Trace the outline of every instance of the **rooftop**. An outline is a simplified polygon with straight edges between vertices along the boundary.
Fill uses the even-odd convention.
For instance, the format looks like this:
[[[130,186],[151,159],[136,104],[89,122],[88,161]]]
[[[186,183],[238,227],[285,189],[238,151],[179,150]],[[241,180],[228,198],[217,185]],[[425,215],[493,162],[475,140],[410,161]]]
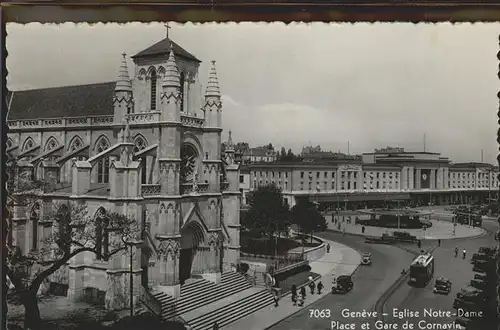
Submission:
[[[50,118],[73,117],[88,116],[113,115],[113,99],[116,82],[107,82],[82,85],[69,86],[8,92],[7,97],[7,104],[10,105],[7,120],[31,119]]]
[[[172,46],[174,54],[176,57],[180,57],[200,63],[201,61],[194,56],[169,38],[166,38],[149,47],[135,55],[131,58],[136,59],[161,55],[168,55]]]

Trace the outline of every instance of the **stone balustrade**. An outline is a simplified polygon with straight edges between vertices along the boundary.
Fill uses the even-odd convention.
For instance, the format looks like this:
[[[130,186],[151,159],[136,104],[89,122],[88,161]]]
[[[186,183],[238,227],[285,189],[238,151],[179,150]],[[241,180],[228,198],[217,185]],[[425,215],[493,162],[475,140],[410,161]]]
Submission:
[[[100,116],[78,117],[56,118],[47,118],[32,120],[11,120],[7,121],[9,129],[14,130],[27,130],[45,128],[60,128],[69,127],[92,126],[105,126],[113,124],[113,115],[110,116]]]
[[[204,119],[202,118],[192,116],[188,116],[184,115],[182,116],[181,117],[181,122],[184,126],[197,127],[202,127],[204,124]]]
[[[99,116],[79,117],[49,118],[22,120],[9,120],[7,121],[9,129],[14,130],[26,130],[44,128],[60,128],[69,127],[92,126],[105,126],[113,124],[114,120],[113,115],[103,115]],[[131,125],[138,124],[144,124],[159,123],[161,113],[158,111],[151,111],[149,112],[145,112],[128,114],[127,116]],[[181,122],[184,126],[195,127],[203,127],[205,119],[189,115],[181,115]]]
[[[156,112],[153,112],[133,113],[127,115],[130,124],[138,124],[151,123],[158,122],[160,119],[160,112],[154,111]]]
[[[145,184],[141,185],[141,193],[143,196],[152,195],[159,195],[161,190],[160,189],[161,186],[156,184]]]
[[[185,195],[193,193],[204,193],[208,192],[209,184],[207,183],[199,183],[196,185],[197,187],[195,190],[194,187],[193,183],[182,183],[180,187],[180,193],[181,195]]]

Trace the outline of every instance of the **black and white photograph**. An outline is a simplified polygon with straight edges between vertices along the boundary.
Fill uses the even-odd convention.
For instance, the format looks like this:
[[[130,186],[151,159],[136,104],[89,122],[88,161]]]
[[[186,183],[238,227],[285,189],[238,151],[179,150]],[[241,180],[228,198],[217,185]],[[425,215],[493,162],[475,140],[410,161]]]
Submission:
[[[7,180],[7,261],[3,316],[8,329],[53,330],[183,329],[202,330],[391,330],[496,329],[500,321],[497,310],[500,169],[498,159],[499,24],[401,23],[215,23],[126,23],[7,24],[7,137],[5,149]]]

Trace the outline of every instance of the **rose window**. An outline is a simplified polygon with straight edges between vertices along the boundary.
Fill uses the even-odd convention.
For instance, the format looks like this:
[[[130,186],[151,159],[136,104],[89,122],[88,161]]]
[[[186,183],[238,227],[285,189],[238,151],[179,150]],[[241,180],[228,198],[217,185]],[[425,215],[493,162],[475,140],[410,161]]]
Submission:
[[[182,182],[188,182],[193,181],[196,170],[198,154],[195,148],[189,144],[185,144],[181,150],[181,178]]]

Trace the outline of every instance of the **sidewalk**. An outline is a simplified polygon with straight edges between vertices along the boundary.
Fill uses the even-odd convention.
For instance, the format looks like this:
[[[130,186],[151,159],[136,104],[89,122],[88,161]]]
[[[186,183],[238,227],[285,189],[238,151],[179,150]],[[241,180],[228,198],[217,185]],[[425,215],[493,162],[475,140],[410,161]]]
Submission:
[[[441,240],[449,239],[464,238],[477,237],[485,234],[485,230],[477,227],[475,228],[465,225],[458,224],[455,229],[455,234],[453,234],[453,225],[450,221],[431,220],[432,226],[424,231],[423,229],[409,229],[403,228],[399,229],[395,228],[387,228],[371,226],[365,226],[365,234],[362,233],[362,225],[355,225],[354,221],[350,224],[341,222],[341,232],[345,229],[345,234],[353,234],[365,236],[373,236],[380,237],[385,233],[390,234],[395,231],[403,231],[407,232],[421,240],[432,239],[443,239]],[[331,217],[327,217],[328,229],[339,231],[337,225],[331,222]]]
[[[330,294],[332,283],[332,272],[335,272],[336,276],[343,275],[349,275],[355,272],[361,261],[361,256],[355,250],[344,245],[333,241],[324,240],[325,243],[329,243],[331,247],[330,253],[326,253],[322,258],[310,263],[311,271],[320,274],[324,288],[321,295],[316,294],[310,295],[308,291],[304,305],[301,307],[293,305],[290,294],[284,295],[281,299],[278,307],[271,306],[264,308],[249,316],[222,328],[226,330],[233,329],[238,329],[259,330],[266,329],[304,308],[323,297]]]

